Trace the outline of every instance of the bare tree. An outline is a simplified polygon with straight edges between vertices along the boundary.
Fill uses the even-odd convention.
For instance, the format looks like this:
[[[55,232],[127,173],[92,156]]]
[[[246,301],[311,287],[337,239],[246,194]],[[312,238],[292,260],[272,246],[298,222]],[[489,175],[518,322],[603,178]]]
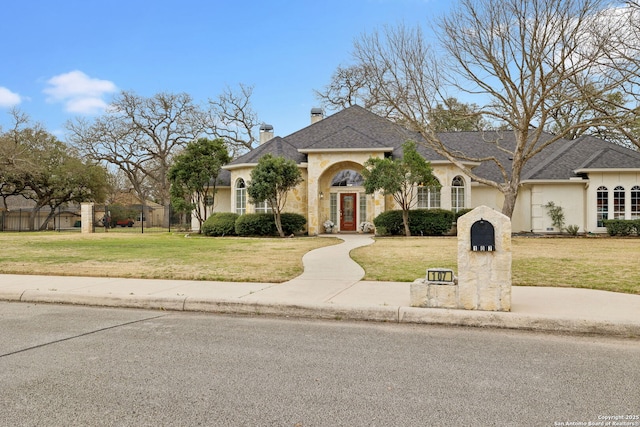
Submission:
[[[195,140],[200,136],[213,133],[214,129],[205,111],[196,105],[188,94],[159,93],[149,98],[142,97],[131,92],[122,92],[115,98],[106,114],[91,122],[81,119],[67,123],[67,128],[70,132],[69,139],[82,153],[95,160],[110,163],[124,173],[143,204],[151,196],[166,208],[164,222],[167,226],[169,219],[170,188],[168,173],[172,158],[178,149]]]
[[[230,87],[226,87],[222,93],[215,99],[209,101],[211,108],[211,118],[215,126],[213,134],[216,138],[220,138],[226,141],[230,153],[233,158],[254,148],[257,144],[258,140],[255,135],[255,132],[260,123],[258,117],[251,104],[251,97],[253,93],[253,86],[239,84],[239,92],[234,92]]]
[[[612,66],[610,51],[618,42],[608,20],[600,18],[605,3],[600,0],[461,0],[451,13],[441,19],[436,27],[441,57],[437,58],[419,28],[411,29],[401,26],[363,36],[354,44],[354,58],[368,72],[368,78],[378,86],[378,94],[402,116],[403,122],[419,132],[429,146],[452,162],[474,180],[497,189],[504,195],[503,213],[511,217],[515,206],[524,166],[545,148],[577,130],[610,123],[617,118],[604,115],[578,119],[553,135],[543,134],[557,110],[577,102],[591,102],[595,99],[603,99],[626,83],[637,69],[630,64],[627,69]],[[506,161],[494,156],[479,158],[452,151],[442,143],[428,119],[438,100],[446,100],[446,93],[452,90],[480,100],[478,113],[489,120],[513,132],[515,143],[507,146],[499,136],[485,141],[505,154]],[[464,164],[465,160],[494,163],[503,179],[495,181],[476,175],[472,169]]]

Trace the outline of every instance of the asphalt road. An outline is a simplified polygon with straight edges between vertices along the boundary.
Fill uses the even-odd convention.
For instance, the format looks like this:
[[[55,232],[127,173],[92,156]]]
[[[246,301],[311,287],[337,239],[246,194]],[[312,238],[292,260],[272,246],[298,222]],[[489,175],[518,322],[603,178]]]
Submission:
[[[206,314],[10,303],[0,303],[0,426],[462,426],[546,426],[602,424],[640,426],[640,340],[631,340],[413,325],[222,316]]]

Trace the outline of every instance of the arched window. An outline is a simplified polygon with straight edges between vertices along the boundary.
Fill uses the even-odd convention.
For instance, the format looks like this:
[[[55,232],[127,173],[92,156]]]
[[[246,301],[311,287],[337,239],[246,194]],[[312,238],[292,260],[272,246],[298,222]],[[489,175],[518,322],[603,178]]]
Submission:
[[[597,190],[597,227],[604,227],[603,221],[608,219],[608,189],[604,186],[600,186]]]
[[[625,191],[624,187],[620,186],[615,186],[613,196],[614,196],[613,203],[614,201],[613,218],[616,219],[625,219]]]
[[[631,213],[631,219],[640,219],[640,186],[637,185],[631,188],[631,207],[630,205],[631,210],[630,215]]]
[[[337,173],[332,179],[331,186],[343,187],[362,186],[364,181],[362,175],[354,170],[344,170]]]
[[[452,209],[455,213],[465,208],[465,195],[464,180],[460,175],[454,177],[451,184],[451,197]]]
[[[417,189],[417,194],[418,198],[417,207],[425,209],[441,208],[441,200],[440,187],[430,186],[419,186]]]
[[[241,177],[236,181],[235,190],[235,210],[237,214],[242,215],[246,213],[247,195],[246,187],[245,182]]]

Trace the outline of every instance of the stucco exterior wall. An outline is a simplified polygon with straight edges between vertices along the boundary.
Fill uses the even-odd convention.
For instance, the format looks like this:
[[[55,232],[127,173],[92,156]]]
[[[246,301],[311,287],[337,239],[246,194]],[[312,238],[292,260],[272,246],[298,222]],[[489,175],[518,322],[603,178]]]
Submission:
[[[564,231],[554,226],[551,218],[545,205],[552,201],[557,206],[561,206],[565,217],[565,227],[571,225],[576,225],[580,227],[579,231],[584,232],[586,227],[585,216],[585,182],[579,181],[566,181],[563,183],[551,183],[531,184],[527,186],[531,209],[531,231],[539,233],[556,233]]]

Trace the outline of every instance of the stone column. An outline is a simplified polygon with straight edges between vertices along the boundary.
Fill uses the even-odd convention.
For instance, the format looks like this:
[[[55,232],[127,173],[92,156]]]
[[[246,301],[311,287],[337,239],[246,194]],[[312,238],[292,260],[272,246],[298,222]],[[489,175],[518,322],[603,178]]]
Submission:
[[[94,203],[81,203],[81,231],[84,235],[84,233],[94,233],[95,229],[95,218]]]
[[[508,217],[486,206],[480,206],[459,218],[457,222],[458,242],[458,287],[459,308],[474,310],[503,311],[511,311],[511,267],[512,263],[511,244],[511,222]],[[483,246],[472,247],[471,228],[478,222],[488,222],[493,227],[495,244],[493,247]]]

